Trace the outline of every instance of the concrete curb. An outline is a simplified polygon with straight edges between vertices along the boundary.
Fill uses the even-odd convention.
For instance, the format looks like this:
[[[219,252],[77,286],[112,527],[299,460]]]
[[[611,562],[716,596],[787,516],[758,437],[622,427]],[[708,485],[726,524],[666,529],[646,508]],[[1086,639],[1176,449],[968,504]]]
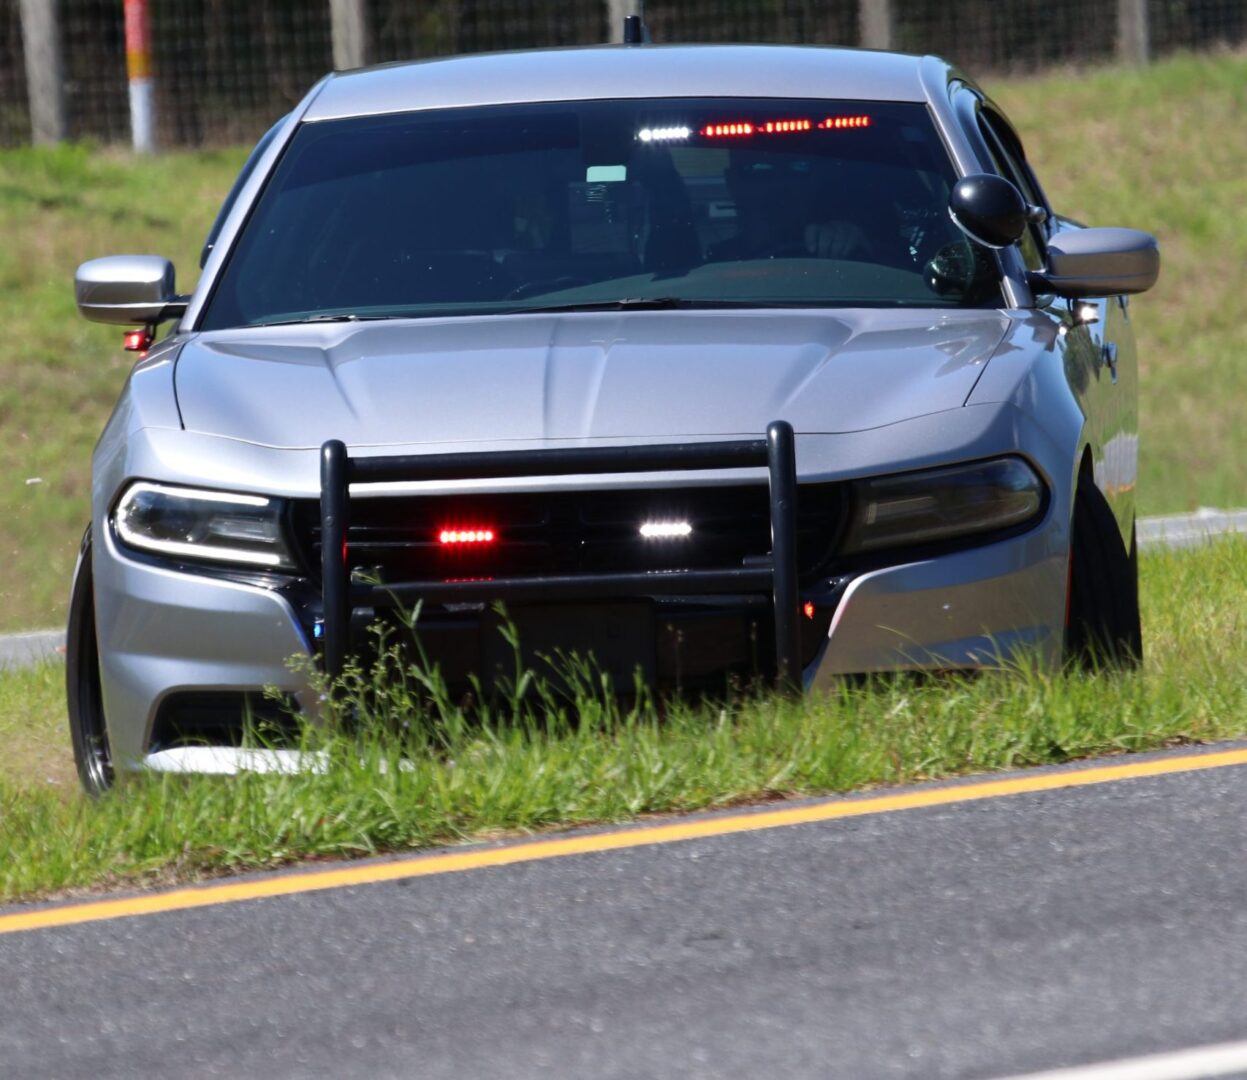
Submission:
[[[23,633],[0,635],[0,671],[32,666],[38,662],[63,655],[65,643],[65,632],[61,630],[43,630]]]
[[[1192,513],[1143,518],[1139,519],[1137,533],[1139,546],[1143,549],[1166,547],[1178,549],[1198,546],[1218,536],[1233,533],[1247,533],[1247,510],[1223,510],[1211,508],[1202,508]],[[0,671],[31,666],[41,661],[64,655],[65,635],[63,630],[50,629],[23,633],[0,635]]]
[[[1141,548],[1156,547],[1187,548],[1207,542],[1217,536],[1233,533],[1247,533],[1247,510],[1224,510],[1209,508],[1201,508],[1193,513],[1144,518],[1139,519],[1137,530],[1138,543]]]

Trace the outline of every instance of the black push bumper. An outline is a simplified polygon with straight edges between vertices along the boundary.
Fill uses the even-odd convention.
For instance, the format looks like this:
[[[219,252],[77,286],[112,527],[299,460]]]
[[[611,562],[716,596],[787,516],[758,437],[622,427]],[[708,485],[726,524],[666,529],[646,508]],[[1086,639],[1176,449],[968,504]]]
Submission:
[[[321,446],[321,542],[325,668],[332,677],[341,673],[347,655],[352,616],[357,607],[376,609],[398,604],[503,601],[542,603],[724,595],[765,597],[772,608],[775,637],[775,670],[782,685],[799,687],[801,673],[797,552],[797,492],[794,435],[790,424],[779,420],[769,425],[764,439],[675,444],[351,458],[342,442],[332,439]],[[541,574],[470,581],[425,580],[369,585],[352,582],[347,544],[351,510],[350,484],[731,469],[762,466],[768,469],[771,552],[765,560],[721,568],[671,569],[616,573]]]

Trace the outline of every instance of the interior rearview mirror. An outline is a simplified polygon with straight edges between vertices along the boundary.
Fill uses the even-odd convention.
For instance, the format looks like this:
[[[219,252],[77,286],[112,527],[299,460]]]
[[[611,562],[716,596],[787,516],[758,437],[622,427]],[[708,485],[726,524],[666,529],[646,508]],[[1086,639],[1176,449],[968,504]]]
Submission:
[[[1029,208],[1021,193],[1010,181],[994,174],[976,174],[958,179],[951,192],[949,207],[953,221],[971,238],[991,248],[1003,248],[1019,241],[1027,225]]]
[[[119,325],[151,325],[181,316],[189,298],[175,294],[175,268],[167,258],[147,255],[119,255],[94,259],[80,265],[75,275],[75,295],[80,314],[89,320]]]

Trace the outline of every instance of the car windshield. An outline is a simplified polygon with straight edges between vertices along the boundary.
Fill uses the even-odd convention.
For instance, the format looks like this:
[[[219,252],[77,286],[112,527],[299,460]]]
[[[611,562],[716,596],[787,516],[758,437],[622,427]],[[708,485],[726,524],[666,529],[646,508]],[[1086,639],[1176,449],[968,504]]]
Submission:
[[[955,174],[926,107],[918,104],[850,101],[718,98],[566,102],[449,109],[303,123],[288,146],[225,265],[200,324],[204,329],[298,321],[458,315],[627,307],[999,306],[1002,302],[996,260],[957,229],[946,209]]]

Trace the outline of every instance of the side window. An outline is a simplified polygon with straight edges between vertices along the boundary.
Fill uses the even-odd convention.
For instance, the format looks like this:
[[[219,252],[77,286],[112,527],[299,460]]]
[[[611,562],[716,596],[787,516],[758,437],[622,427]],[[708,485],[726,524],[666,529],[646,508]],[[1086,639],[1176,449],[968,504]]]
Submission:
[[[993,122],[988,114],[980,114],[979,121],[983,138],[997,171],[1016,185],[1029,204],[1044,206],[1044,200],[1035,183],[1017,141],[1008,130]],[[1042,226],[1031,223],[1019,242],[1027,270],[1041,270],[1045,264],[1046,239]]]

